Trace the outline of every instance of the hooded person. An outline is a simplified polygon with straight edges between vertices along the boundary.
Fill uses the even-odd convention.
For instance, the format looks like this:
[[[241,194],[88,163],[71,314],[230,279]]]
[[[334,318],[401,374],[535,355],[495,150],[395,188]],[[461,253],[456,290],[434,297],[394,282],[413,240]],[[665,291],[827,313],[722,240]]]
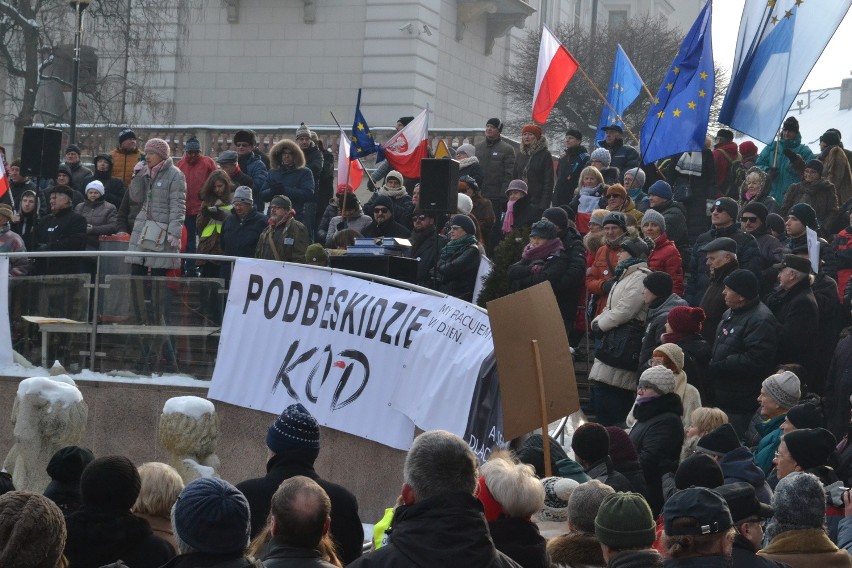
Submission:
[[[792,207],[800,202],[810,205],[814,210],[821,226],[819,232],[820,236],[827,236],[836,222],[836,218],[840,204],[835,186],[830,180],[823,177],[823,163],[815,158],[806,162],[802,175],[802,181],[792,184],[787,191],[780,209],[780,214],[786,217],[790,212]]]
[[[270,150],[270,168],[265,183],[260,192],[260,196],[263,203],[270,203],[272,198],[279,195],[287,197],[291,202],[297,222],[305,223],[305,204],[315,203],[315,195],[314,176],[310,169],[306,167],[305,155],[299,145],[292,140],[284,139],[274,145]]]
[[[741,208],[751,203],[759,203],[766,207],[768,213],[776,213],[779,208],[779,204],[770,194],[771,185],[768,176],[764,171],[757,167],[751,167],[746,172],[742,183],[739,187],[739,195],[738,200]]]
[[[724,475],[725,483],[746,482],[753,487],[758,498],[762,503],[769,504],[773,492],[766,481],[766,475],[754,462],[754,457],[750,450],[741,444],[736,432],[730,424],[723,424],[717,428],[699,439],[696,446],[696,452],[709,455],[718,461]]]
[[[100,181],[103,185],[105,190],[104,197],[106,201],[113,204],[117,210],[120,205],[126,190],[125,184],[121,178],[115,177],[113,172],[114,164],[112,155],[104,153],[96,156],[94,162],[95,168],[93,174],[95,180]]]
[[[130,511],[138,496],[141,486],[141,479],[135,466],[128,458],[121,456],[105,456],[88,463],[79,480],[83,506],[66,518],[68,537],[65,548],[65,555],[72,566],[101,566],[121,559],[134,568],[158,568],[174,557],[174,551],[168,542],[154,535],[147,521],[133,515]]]
[[[548,148],[548,142],[540,126],[530,122],[522,127],[521,144],[514,166],[513,179],[523,179],[526,183],[531,207],[536,211],[536,217],[540,218],[541,213],[550,206],[554,184],[554,174],[553,159]]]
[[[331,533],[345,564],[360,557],[364,533],[358,513],[358,504],[354,496],[344,487],[320,478],[314,468],[314,463],[320,452],[320,432],[318,423],[305,407],[298,403],[288,406],[270,425],[266,434],[266,444],[270,456],[266,464],[266,476],[240,482],[237,487],[245,496],[251,510],[251,533],[254,538],[266,525],[272,497],[282,481],[298,474],[315,480],[327,493],[332,503],[331,522]]]
[[[21,236],[27,250],[35,250],[37,243],[37,228],[40,216],[40,203],[39,192],[28,190],[22,193],[20,203],[16,205],[16,210],[14,211],[10,227],[13,232]]]
[[[656,515],[663,506],[662,478],[664,474],[674,472],[678,465],[684,434],[682,421],[683,407],[680,397],[674,393],[675,383],[674,373],[665,366],[656,365],[643,372],[639,379],[636,391],[636,402],[633,412],[636,422],[630,432],[630,437],[639,455],[646,482],[648,503]]]
[[[383,196],[390,198],[392,206],[393,220],[410,230],[412,227],[411,220],[411,216],[414,211],[415,207],[411,197],[404,186],[404,178],[402,174],[396,170],[392,170],[385,177],[382,187],[376,192],[372,194],[370,198],[364,206],[364,213],[375,218],[373,212],[373,208],[376,204],[378,199]]]

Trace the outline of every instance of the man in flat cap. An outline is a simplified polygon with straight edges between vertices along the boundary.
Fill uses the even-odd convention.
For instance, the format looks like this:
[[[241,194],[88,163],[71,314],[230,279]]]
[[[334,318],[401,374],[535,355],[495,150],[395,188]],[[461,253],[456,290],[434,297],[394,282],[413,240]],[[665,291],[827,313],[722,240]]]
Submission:
[[[706,263],[710,271],[710,282],[700,302],[700,306],[705,312],[706,317],[702,330],[702,336],[712,346],[715,336],[717,327],[724,313],[728,309],[723,294],[725,278],[739,267],[736,253],[737,245],[736,241],[728,237],[720,237],[711,241],[699,250],[706,255]]]

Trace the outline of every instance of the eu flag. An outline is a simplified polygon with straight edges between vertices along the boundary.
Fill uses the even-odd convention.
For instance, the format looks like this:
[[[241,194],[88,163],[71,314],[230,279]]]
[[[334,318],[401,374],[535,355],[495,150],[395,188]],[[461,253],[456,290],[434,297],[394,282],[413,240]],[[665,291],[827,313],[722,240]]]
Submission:
[[[624,126],[623,122],[619,120],[617,116],[622,116],[625,110],[638,96],[642,90],[643,82],[623,49],[619,43],[617,50],[615,61],[607,94],[607,101],[610,106],[604,105],[599,124],[599,130],[607,126],[614,125]]]
[[[350,159],[354,159],[366,156],[377,152],[380,148],[376,143],[364,118],[360,110],[361,92],[359,88],[354,121],[350,138],[351,142],[350,151]]]
[[[720,122],[766,143],[772,141],[787,112],[817,60],[852,4],[852,0],[833,0],[829,1],[805,0],[747,0],[743,10],[731,79],[719,118]]]
[[[655,98],[641,131],[641,141],[643,160],[645,164],[682,152],[703,150],[711,104],[714,95],[715,79],[711,39],[712,1],[708,1],[687,34]]]

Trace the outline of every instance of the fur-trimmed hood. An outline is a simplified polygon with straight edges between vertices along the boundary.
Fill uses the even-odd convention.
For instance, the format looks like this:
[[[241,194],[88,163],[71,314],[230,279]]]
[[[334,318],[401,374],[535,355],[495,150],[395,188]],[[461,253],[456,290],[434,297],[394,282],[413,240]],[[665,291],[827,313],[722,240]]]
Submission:
[[[280,169],[282,164],[282,154],[285,149],[292,151],[294,160],[293,164],[294,168],[301,168],[305,166],[306,162],[304,153],[297,143],[288,139],[284,139],[274,145],[269,152],[270,166],[271,169]]]
[[[762,199],[770,193],[771,188],[771,184],[768,179],[768,175],[761,169],[755,166],[753,166],[747,170],[745,177],[739,189],[739,200],[741,205],[753,201]],[[759,176],[761,188],[758,195],[749,200],[746,199],[747,185],[747,180],[748,176],[754,174]]]

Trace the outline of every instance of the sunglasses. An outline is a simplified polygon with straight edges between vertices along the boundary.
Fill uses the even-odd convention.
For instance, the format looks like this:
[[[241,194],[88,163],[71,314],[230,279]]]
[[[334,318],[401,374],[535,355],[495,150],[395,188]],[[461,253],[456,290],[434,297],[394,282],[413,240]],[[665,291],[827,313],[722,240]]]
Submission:
[[[411,218],[415,221],[424,221],[426,218],[426,216],[424,215],[416,215]]]
[[[747,224],[756,223],[760,220],[756,217],[748,217],[742,216],[741,218],[740,216],[740,221]]]
[[[374,213],[388,213],[389,211],[389,209],[385,207],[374,207],[374,210],[373,208]]]
[[[236,147],[239,148],[246,148],[251,147],[251,145],[247,143],[241,142],[240,143],[236,143]]]

